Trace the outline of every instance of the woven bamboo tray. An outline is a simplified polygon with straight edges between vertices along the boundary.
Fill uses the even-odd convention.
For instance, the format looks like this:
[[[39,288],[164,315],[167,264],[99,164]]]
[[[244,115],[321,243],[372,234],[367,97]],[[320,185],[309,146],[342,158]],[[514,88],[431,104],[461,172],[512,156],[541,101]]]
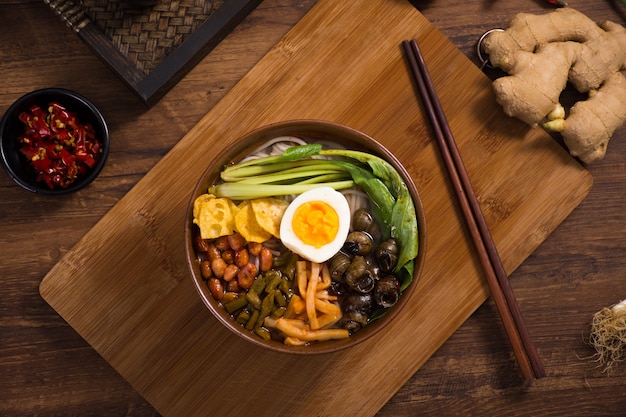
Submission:
[[[259,0],[44,0],[83,41],[148,105],[154,104],[209,52],[249,13],[262,1]]]

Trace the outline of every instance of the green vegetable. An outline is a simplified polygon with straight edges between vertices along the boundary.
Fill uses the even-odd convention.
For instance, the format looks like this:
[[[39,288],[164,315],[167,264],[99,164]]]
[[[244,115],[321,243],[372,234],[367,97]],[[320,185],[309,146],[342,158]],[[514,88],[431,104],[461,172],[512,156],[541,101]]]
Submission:
[[[248,300],[244,297],[238,297],[233,300],[225,304],[224,306],[228,312],[232,314],[234,312],[244,307],[248,304]]]
[[[294,146],[287,149],[280,155],[274,155],[250,160],[226,167],[221,174],[223,180],[228,181],[239,178],[271,172],[275,172],[285,169],[284,165],[277,165],[284,162],[300,161],[300,165],[305,165],[310,163],[301,161],[308,157],[318,154],[321,150],[323,146],[316,144],[307,144],[309,145]],[[270,167],[259,168],[268,165],[274,165],[276,168]],[[255,172],[258,168],[261,172]]]
[[[404,270],[405,274],[402,278],[402,291],[411,283],[414,270],[413,259],[418,255],[418,229],[415,208],[409,190],[399,174],[391,164],[379,157],[363,152],[358,151],[329,149],[320,151],[320,155],[333,156],[342,156],[354,159],[368,165],[371,169],[373,175],[380,181],[376,181],[367,175],[362,178],[351,172],[354,182],[363,188],[379,210],[372,210],[379,223],[389,226],[389,234],[398,241],[400,249],[396,271]],[[388,192],[395,199],[389,211]]]
[[[260,314],[258,319],[256,325],[259,326],[263,323],[264,319],[268,316],[273,312],[274,306],[275,292],[271,291],[264,297],[261,305]]]
[[[260,315],[260,310],[256,309],[254,309],[252,313],[248,322],[246,323],[245,328],[248,330],[253,330],[255,327],[257,322]]]
[[[246,200],[274,196],[282,196],[296,194],[300,194],[311,189],[323,186],[328,186],[337,190],[350,188],[354,186],[353,180],[345,180],[343,181],[336,181],[327,183],[305,184],[263,184],[259,185],[255,184],[248,184],[236,182],[226,182],[213,186],[209,187],[209,193],[213,194],[219,197],[227,197],[233,200]]]
[[[257,294],[257,295],[261,294],[265,287],[266,283],[266,279],[265,274],[263,274],[256,277],[255,280],[249,290]]]
[[[301,166],[285,169],[276,173],[256,174],[252,176],[241,179],[232,179],[228,181],[236,181],[242,184],[281,184],[285,182],[290,183],[297,183],[298,177],[307,182],[309,179],[314,178],[332,176],[340,180],[350,178],[349,174],[340,170],[335,164],[324,164],[316,163],[314,168],[310,166]],[[280,164],[283,165],[293,165],[293,163]]]
[[[254,328],[254,332],[265,340],[270,340],[271,338],[271,333],[266,328],[259,326],[258,326]]]
[[[241,310],[236,319],[237,323],[244,325],[249,321],[251,314],[249,310],[248,309],[244,309],[242,310]],[[239,298],[243,298],[245,297],[241,297]]]
[[[270,317],[270,318],[275,320],[276,319],[283,316],[286,311],[286,307],[281,306],[275,309]]]
[[[323,168],[337,170],[335,165],[319,163],[322,161],[315,159],[297,161],[297,166],[294,163],[295,161],[279,161],[268,164],[264,157],[259,159],[245,162],[243,166],[239,165],[228,166],[221,174],[221,178],[225,181],[255,180],[259,178],[265,179],[272,175],[279,174],[286,174],[288,170],[295,170],[292,172],[306,172],[312,167],[318,169]],[[261,164],[257,165],[250,165],[253,161],[257,161],[261,159]],[[268,159],[275,157],[266,157]]]
[[[259,293],[258,293],[254,290],[251,287],[246,294],[245,297],[250,304],[256,309],[261,309],[262,301]]]
[[[366,192],[372,202],[372,211],[386,237],[391,236],[399,242],[400,251],[396,272],[400,274],[403,290],[409,285],[412,279],[414,267],[413,261],[418,253],[418,230],[415,209],[409,190],[399,174],[392,165],[383,159],[365,152],[339,149],[323,149],[319,143],[289,147],[282,154],[259,158],[228,166],[220,173],[223,183],[209,187],[209,193],[234,200],[245,200],[264,197],[300,194],[310,189],[325,186],[338,190],[350,188],[356,184]]]
[[[392,225],[390,221],[386,221],[384,213],[391,213],[395,202],[395,198],[383,182],[370,171],[362,167],[349,162],[341,161],[333,161],[337,164],[344,167],[351,175],[353,181],[363,189],[370,197],[372,204],[372,211],[377,220],[384,220],[379,222],[383,234],[387,239],[391,234],[391,229]]]

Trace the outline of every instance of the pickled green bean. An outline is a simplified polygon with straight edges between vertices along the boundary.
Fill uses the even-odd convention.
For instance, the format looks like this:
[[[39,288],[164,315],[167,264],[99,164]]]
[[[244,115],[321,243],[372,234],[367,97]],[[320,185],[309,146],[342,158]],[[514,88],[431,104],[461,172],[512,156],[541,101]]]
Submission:
[[[293,293],[292,288],[292,281],[291,283],[288,279],[284,279],[280,282],[279,287],[280,291],[282,292],[287,299],[289,299]]]
[[[248,304],[248,300],[247,297],[241,296],[240,296],[227,303],[224,304],[224,308],[231,314],[244,307]]]
[[[297,255],[293,254],[295,253],[290,253],[290,255],[286,264],[281,270],[283,274],[288,280],[292,280],[295,278],[296,270],[296,263],[298,259]]]
[[[279,286],[280,282],[283,281],[282,275],[281,275],[279,271],[275,271],[275,273],[271,274],[269,272],[272,272],[270,271],[269,271],[267,276],[267,282],[265,286],[265,292],[268,294],[274,291],[275,288]]]
[[[259,310],[254,309],[252,313],[250,318],[246,324],[246,326],[245,326],[247,330],[253,330],[256,325],[257,322],[260,315],[260,310]]]
[[[262,301],[260,297],[260,293],[251,288],[250,288],[246,294],[245,298],[250,302],[255,309],[260,310]]]
[[[267,328],[260,326],[258,326],[254,328],[254,332],[265,340],[270,340],[271,338],[271,334]]]
[[[285,252],[273,258],[272,268],[275,269],[281,269],[287,265],[290,261],[291,257],[291,253],[289,252]]]
[[[277,319],[283,316],[286,311],[286,307],[277,307],[272,313],[270,317],[273,319]]]
[[[287,300],[283,293],[278,289],[276,289],[272,292],[274,292],[274,300],[279,307],[286,307],[287,303]]]
[[[247,323],[250,318],[251,315],[250,310],[246,309],[244,309],[237,315],[236,322],[243,325],[245,325]]]
[[[266,284],[266,280],[264,274],[257,276],[254,282],[250,288],[249,291],[253,291],[257,293],[259,295],[261,294]]]
[[[262,324],[265,318],[269,316],[272,312],[274,308],[274,292],[272,291],[264,297],[262,303],[259,317],[257,321],[257,325]]]

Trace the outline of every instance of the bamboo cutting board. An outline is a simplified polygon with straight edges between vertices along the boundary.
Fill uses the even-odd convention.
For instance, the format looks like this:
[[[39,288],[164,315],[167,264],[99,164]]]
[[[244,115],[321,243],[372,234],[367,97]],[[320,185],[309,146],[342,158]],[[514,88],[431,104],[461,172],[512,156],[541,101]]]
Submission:
[[[418,38],[507,272],[512,272],[559,224],[579,204],[591,187],[591,176],[544,133],[505,116],[495,102],[489,80],[405,0],[321,0],[160,162],[46,275],[39,288],[44,299],[110,363],[140,393],[164,416],[234,416],[238,415],[373,416],[489,295],[418,98],[416,98],[401,49],[401,40]],[[350,351],[305,357],[268,352],[234,336],[214,319],[198,298],[186,269],[183,235],[186,210],[194,185],[214,154],[250,130],[273,122],[300,118],[332,120],[356,128],[380,141],[398,156],[416,182],[425,210],[427,229],[425,270],[411,301],[391,326]]]

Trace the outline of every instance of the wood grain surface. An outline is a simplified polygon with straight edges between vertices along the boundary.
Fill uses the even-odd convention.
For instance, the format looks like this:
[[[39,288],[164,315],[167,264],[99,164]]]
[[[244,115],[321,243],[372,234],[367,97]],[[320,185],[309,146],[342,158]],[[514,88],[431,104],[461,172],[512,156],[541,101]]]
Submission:
[[[4,199],[0,202],[3,291],[1,312],[0,373],[11,376],[0,381],[0,409],[3,415],[154,415],[158,413],[119,374],[39,297],[38,287],[43,276],[84,237],[95,238],[89,231],[99,221],[107,223],[112,207],[127,200],[122,198],[182,137],[185,141],[198,121],[213,108],[241,78],[315,2],[267,1],[154,108],[147,112],[117,79],[38,2],[4,1],[0,13],[5,24],[2,30],[0,108],[6,108],[20,95],[40,86],[62,85],[84,93],[102,106],[113,126],[114,148],[105,171],[91,187],[76,195],[52,200],[28,194],[16,187],[5,174],[0,179]],[[548,378],[523,387],[492,302],[484,303],[414,375],[402,368],[404,352],[393,364],[410,378],[377,414],[382,415],[598,415],[615,416],[626,410],[623,394],[624,371],[608,378],[591,363],[582,359],[592,353],[582,337],[591,313],[623,296],[618,289],[623,288],[624,204],[623,133],[619,131],[604,161],[588,168],[594,177],[594,186],[582,204],[514,272],[511,279],[547,368]],[[551,7],[539,1],[524,1],[515,3],[453,2],[415,2],[422,12],[475,63],[474,41],[487,28],[504,24],[519,9],[541,12]],[[621,19],[621,10],[599,0],[573,5],[596,19]],[[127,207],[137,228],[161,233],[158,227],[152,229],[150,213],[159,205]],[[106,252],[97,248],[90,259],[65,258],[74,266],[112,262]],[[204,313],[185,303],[174,311],[186,313],[191,327]],[[119,352],[105,351],[123,371],[134,366]],[[380,120],[361,120],[362,129],[380,130]],[[167,316],[172,310],[146,312],[154,299],[137,314]],[[158,372],[153,369],[145,369],[133,375],[145,381]],[[148,251],[160,251],[157,238],[146,243]],[[174,297],[185,288],[176,284],[165,297]],[[476,157],[484,150],[468,147],[464,151]],[[162,358],[162,363],[184,362],[186,358]],[[355,395],[353,390],[334,393],[330,397]],[[148,289],[158,292],[158,283],[143,282]],[[211,393],[224,388],[211,385],[206,388]],[[172,266],[162,263],[150,268],[166,269]],[[94,333],[100,318],[87,331]],[[162,382],[154,378],[149,390]],[[507,224],[507,219],[496,219],[497,224]],[[493,190],[488,183],[481,193]],[[551,231],[536,237],[540,242]],[[187,292],[179,297],[179,302],[191,294]],[[187,407],[197,407],[197,398]],[[129,237],[138,231],[129,228]],[[449,327],[446,316],[440,320]],[[179,332],[192,332],[188,326]],[[73,59],[67,62],[68,49]]]
[[[226,415],[373,415],[486,298],[484,278],[472,252],[426,122],[421,113],[400,48],[402,39],[417,38],[423,49],[466,164],[508,271],[517,267],[582,200],[591,186],[591,176],[547,135],[501,115],[488,79],[419,13],[408,3],[367,0],[340,3],[322,0],[314,8],[54,267],[41,284],[42,297],[163,415],[177,416]],[[367,342],[349,350],[326,355],[293,357],[271,352],[237,339],[210,316],[192,287],[186,265],[181,232],[193,187],[210,161],[243,134],[269,123],[297,119],[319,119],[342,123],[371,135],[397,155],[417,184],[425,208],[427,241],[424,273],[406,308],[388,328]],[[242,359],[229,364],[216,359],[230,354]],[[243,398],[237,388],[244,382],[251,387]],[[363,385],[362,380],[379,380],[380,384]],[[397,350],[406,352],[400,359],[392,356]]]

